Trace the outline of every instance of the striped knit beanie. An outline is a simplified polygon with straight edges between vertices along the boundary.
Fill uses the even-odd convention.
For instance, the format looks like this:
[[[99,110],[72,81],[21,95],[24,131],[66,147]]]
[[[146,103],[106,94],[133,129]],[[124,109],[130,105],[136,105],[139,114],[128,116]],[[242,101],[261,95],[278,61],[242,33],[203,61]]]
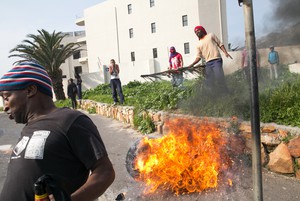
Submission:
[[[21,90],[31,85],[36,85],[39,91],[51,97],[53,97],[52,90],[52,82],[48,74],[44,68],[38,64],[30,62],[24,62],[15,66],[9,71],[3,75],[3,76],[0,80],[0,91],[4,91]]]

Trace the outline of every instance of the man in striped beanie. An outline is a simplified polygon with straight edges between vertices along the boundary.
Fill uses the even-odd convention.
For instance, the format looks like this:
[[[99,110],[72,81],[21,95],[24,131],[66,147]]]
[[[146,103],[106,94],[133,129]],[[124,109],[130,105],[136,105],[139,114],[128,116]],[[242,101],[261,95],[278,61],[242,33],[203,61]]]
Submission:
[[[54,109],[55,105],[52,99],[52,83],[50,78],[45,69],[40,65],[35,63],[29,62],[25,62],[19,64],[15,66],[9,71],[0,79],[0,96],[2,96],[4,105],[3,110],[8,114],[10,119],[14,119],[18,123],[26,123],[32,120],[38,116],[46,113]]]
[[[115,176],[114,170],[101,137],[97,128],[90,118],[82,112],[70,109],[65,107],[61,108],[56,107],[52,99],[52,87],[51,80],[43,67],[34,63],[22,63],[15,66],[0,79],[0,95],[3,99],[3,110],[17,123],[23,123],[25,125],[21,132],[19,140],[16,144],[12,151],[9,164],[7,169],[8,173],[0,195],[0,201],[22,201],[35,200],[34,183],[45,175],[53,175],[56,184],[62,184],[61,189],[69,199],[62,199],[58,197],[61,193],[58,194],[52,189],[53,196],[55,200],[95,200],[109,187],[114,180]]]

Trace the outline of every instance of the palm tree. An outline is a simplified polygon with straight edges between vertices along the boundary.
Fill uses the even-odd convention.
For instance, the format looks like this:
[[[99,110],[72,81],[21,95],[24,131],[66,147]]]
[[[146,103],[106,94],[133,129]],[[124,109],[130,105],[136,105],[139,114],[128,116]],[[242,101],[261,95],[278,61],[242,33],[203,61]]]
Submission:
[[[77,43],[69,43],[66,45],[62,45],[61,42],[66,35],[61,32],[57,32],[57,34],[54,30],[52,34],[43,29],[38,31],[39,35],[30,34],[26,37],[30,39],[22,40],[22,44],[18,45],[9,52],[20,52],[17,54],[12,54],[8,57],[18,57],[23,58],[15,62],[16,63],[20,62],[27,61],[35,62],[43,66],[44,66],[52,80],[53,87],[56,99],[59,100],[65,100],[65,95],[63,90],[62,77],[62,71],[60,68],[61,64],[69,57],[73,55],[75,52],[80,51],[80,45]]]

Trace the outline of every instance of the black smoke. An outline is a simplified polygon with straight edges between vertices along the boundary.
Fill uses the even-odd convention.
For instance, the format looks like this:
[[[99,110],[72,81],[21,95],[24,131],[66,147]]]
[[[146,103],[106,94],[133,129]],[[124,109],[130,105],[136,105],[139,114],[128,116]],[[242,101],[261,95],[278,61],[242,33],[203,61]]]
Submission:
[[[274,13],[272,14],[274,21],[278,23],[283,26],[287,27],[292,26],[297,23],[300,22],[300,1],[298,0],[272,0],[272,4],[274,11]]]
[[[271,45],[280,46],[299,45],[300,43],[300,0],[269,0],[271,3],[271,7],[270,7],[268,20],[265,24],[268,26],[266,30],[267,34],[257,40],[257,48],[266,48]]]

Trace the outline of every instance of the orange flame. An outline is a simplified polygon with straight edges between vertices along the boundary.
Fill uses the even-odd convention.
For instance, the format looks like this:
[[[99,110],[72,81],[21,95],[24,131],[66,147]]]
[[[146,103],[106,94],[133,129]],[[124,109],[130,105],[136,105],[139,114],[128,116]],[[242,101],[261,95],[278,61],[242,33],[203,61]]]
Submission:
[[[153,193],[159,188],[166,190],[170,190],[177,194],[200,192],[206,189],[217,187],[218,183],[220,169],[228,166],[222,164],[222,159],[228,160],[227,154],[223,152],[226,142],[215,124],[204,122],[195,122],[185,119],[176,119],[168,123],[169,133],[161,138],[155,139],[150,139],[146,137],[141,140],[138,146],[138,153],[134,162],[134,167],[139,173],[139,179],[145,182],[147,186],[145,193]]]
[[[228,185],[230,186],[234,185],[232,183],[232,180],[230,179],[228,179]]]

